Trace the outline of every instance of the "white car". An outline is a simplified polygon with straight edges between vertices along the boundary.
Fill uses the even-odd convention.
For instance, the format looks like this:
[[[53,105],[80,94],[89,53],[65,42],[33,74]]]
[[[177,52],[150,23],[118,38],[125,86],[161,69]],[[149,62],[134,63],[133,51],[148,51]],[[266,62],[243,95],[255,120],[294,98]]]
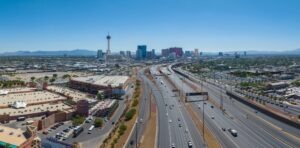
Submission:
[[[170,123],[173,121],[170,119],[169,122]]]

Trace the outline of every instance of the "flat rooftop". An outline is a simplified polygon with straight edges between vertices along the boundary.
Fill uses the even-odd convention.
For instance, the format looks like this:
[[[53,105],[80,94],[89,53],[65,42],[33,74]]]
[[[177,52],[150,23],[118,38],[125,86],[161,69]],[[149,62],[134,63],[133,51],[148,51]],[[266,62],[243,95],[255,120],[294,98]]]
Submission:
[[[15,93],[29,91],[34,91],[37,89],[35,88],[25,87],[21,87],[19,88],[15,88],[5,89],[1,89],[0,91],[7,91],[9,93]]]
[[[44,104],[28,106],[25,108],[16,109],[14,108],[8,108],[0,109],[0,115],[9,114],[10,116],[14,116],[25,115],[37,113],[48,111],[52,111],[63,110],[61,111],[71,109],[71,107],[63,103],[59,103],[53,104],[47,103],[49,104]]]
[[[93,84],[97,85],[106,86],[111,85],[112,87],[116,87],[124,85],[124,83],[130,78],[127,76],[107,76],[101,75],[98,75],[94,76],[82,77],[72,78],[72,80],[81,82]]]
[[[34,92],[16,93],[4,95],[0,95],[0,106],[4,106],[12,104],[16,101],[23,102],[24,102],[28,104],[36,103],[40,103],[44,102],[60,100],[64,100],[67,98],[47,91],[32,91]]]
[[[77,102],[78,101],[84,99],[88,100],[91,99],[93,99],[86,93],[85,93],[75,90],[65,87],[59,86],[47,86],[47,89],[50,90],[54,91],[55,92],[63,94],[67,96],[69,96],[73,98],[73,101]]]
[[[0,141],[3,142],[11,144],[17,146],[19,146],[27,140],[23,133],[25,132],[19,129],[16,129],[0,125]]]

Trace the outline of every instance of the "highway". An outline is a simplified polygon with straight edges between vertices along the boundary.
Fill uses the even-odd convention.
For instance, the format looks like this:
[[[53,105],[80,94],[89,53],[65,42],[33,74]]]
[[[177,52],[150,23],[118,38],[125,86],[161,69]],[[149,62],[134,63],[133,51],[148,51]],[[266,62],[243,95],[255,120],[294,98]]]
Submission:
[[[148,79],[144,76],[144,70],[146,69],[141,69],[138,73],[138,77],[143,80],[142,86],[142,96],[139,102],[140,104],[140,108],[138,114],[137,122],[134,129],[133,130],[128,142],[126,146],[128,148],[134,148],[136,145],[136,141],[140,142],[146,126],[146,122],[148,121],[150,113],[150,92],[147,85],[148,85],[148,82],[144,79]]]
[[[220,102],[220,97],[223,96],[224,100],[223,102],[226,112],[224,113],[217,107],[212,108],[213,104],[208,101],[205,107],[205,123],[208,127],[219,140],[223,147],[288,147],[296,147],[300,145],[299,140],[299,135],[291,135],[284,132],[280,130],[274,126],[269,122],[265,121],[265,119],[255,114],[254,111],[239,102],[230,100],[225,94],[220,95],[222,91],[211,91],[216,89],[215,88],[207,89],[211,99],[214,99],[215,102]],[[169,76],[173,82],[185,92],[192,92],[193,90],[190,86],[186,84],[182,81],[181,77],[176,74],[171,70],[171,75]],[[198,111],[198,115],[202,117],[203,107],[203,102],[194,102],[192,104],[194,109]],[[228,128],[232,128],[238,131],[238,137],[233,137],[227,130]],[[199,97],[189,97],[190,100],[199,100]],[[226,128],[226,131],[222,131],[221,128]],[[204,87],[211,87],[204,84]],[[190,82],[196,84],[188,80],[185,80]]]
[[[158,91],[153,91],[154,96],[155,96],[158,107],[159,117],[159,128],[158,143],[158,147],[170,147],[170,145],[174,145],[176,147],[188,147],[189,140],[193,145],[193,147],[204,147],[204,143],[200,134],[196,126],[193,122],[190,116],[179,101],[180,99],[177,92],[173,92],[173,86],[162,76],[156,76],[154,75],[157,86],[157,88],[153,87]],[[151,73],[154,74],[158,73],[156,65],[151,68]]]

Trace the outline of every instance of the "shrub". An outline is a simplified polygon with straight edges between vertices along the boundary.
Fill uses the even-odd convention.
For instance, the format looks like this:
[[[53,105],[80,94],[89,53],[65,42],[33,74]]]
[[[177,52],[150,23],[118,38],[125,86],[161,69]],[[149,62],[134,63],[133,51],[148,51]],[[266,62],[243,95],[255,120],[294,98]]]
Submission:
[[[103,120],[100,118],[96,118],[94,122],[95,127],[102,127],[103,125]]]
[[[132,104],[132,107],[134,107],[138,105],[139,101],[136,99],[135,98]]]
[[[125,121],[127,121],[131,120],[134,115],[135,115],[136,111],[136,109],[132,109],[128,111],[125,115]]]

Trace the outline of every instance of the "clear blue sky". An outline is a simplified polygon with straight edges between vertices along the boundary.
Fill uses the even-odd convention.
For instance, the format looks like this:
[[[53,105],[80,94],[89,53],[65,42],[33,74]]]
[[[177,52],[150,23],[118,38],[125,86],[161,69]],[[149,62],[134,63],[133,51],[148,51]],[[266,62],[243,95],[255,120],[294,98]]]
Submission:
[[[186,50],[192,50],[196,47],[202,51],[217,51],[221,50],[225,51],[240,50],[289,50],[300,48],[300,0],[0,0],[0,52],[23,50],[58,50],[89,49],[93,50],[100,49],[106,49],[106,33],[110,32],[112,39],[111,47],[113,51],[126,50],[130,50],[135,51],[138,44],[145,44],[151,49],[153,48],[158,50],[172,46],[178,46],[182,47]]]

